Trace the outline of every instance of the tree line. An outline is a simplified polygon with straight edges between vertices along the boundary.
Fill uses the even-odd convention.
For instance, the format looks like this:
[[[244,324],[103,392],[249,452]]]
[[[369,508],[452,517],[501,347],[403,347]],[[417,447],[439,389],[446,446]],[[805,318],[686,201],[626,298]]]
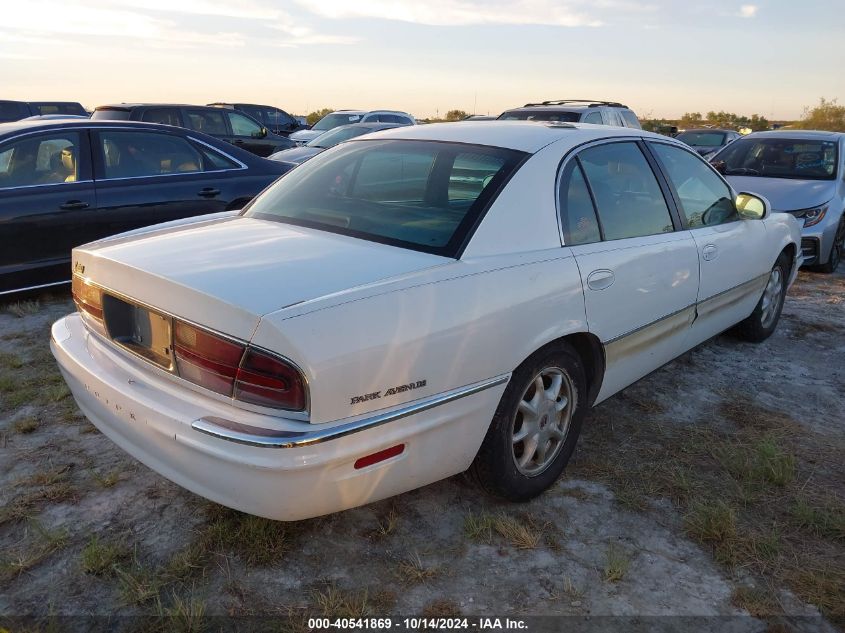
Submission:
[[[737,129],[749,128],[753,131],[764,130],[771,128],[771,122],[765,117],[756,113],[749,116],[723,111],[711,111],[703,115],[699,112],[687,112],[679,119],[662,119],[646,117],[640,119],[643,128],[650,131],[665,132],[672,127],[689,128],[707,126]],[[838,105],[837,99],[828,100],[822,97],[819,104],[813,107],[806,107],[801,119],[787,124],[790,128],[824,130],[845,132],[845,106]],[[460,121],[470,114],[460,109],[447,110],[444,118],[428,118],[425,122]],[[322,117],[334,111],[332,108],[323,108],[307,114],[307,125],[313,125]]]

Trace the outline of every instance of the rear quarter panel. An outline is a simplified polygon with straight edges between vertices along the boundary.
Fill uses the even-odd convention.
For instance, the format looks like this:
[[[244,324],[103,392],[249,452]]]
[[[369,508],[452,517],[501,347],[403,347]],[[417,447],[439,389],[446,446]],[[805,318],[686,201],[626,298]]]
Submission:
[[[583,296],[576,262],[567,249],[558,248],[519,256],[463,260],[405,282],[405,287],[368,288],[321,300],[312,306],[300,306],[268,315],[261,322],[251,342],[289,357],[302,368],[310,385],[311,423],[329,422],[391,407],[511,372],[536,349],[565,334],[586,330]],[[413,384],[415,388],[388,395],[389,388]],[[357,397],[377,393],[379,397],[354,401]]]

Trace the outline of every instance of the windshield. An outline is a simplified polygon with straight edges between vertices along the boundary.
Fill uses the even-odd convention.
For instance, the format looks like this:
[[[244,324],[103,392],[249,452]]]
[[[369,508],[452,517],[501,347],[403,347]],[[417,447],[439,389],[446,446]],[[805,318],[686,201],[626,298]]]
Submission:
[[[454,258],[500,187],[516,169],[526,155],[516,151],[490,147],[427,141],[377,140],[361,140],[346,144],[320,154],[290,172],[257,198],[244,212],[245,216],[304,226]]]
[[[325,149],[333,147],[342,142],[370,132],[372,128],[364,127],[340,126],[326,132],[306,143],[307,146],[321,148]]]
[[[332,129],[341,125],[345,125],[360,122],[363,115],[359,113],[332,113],[325,116],[316,123],[312,128],[313,130],[320,131],[326,131]]]
[[[676,138],[690,146],[695,147],[717,147],[723,145],[725,141],[725,134],[717,132],[684,132],[677,135]]]
[[[836,166],[838,158],[836,141],[829,141],[782,138],[767,138],[755,139],[748,138],[734,141],[715,157],[714,164],[724,162],[724,174],[783,178],[821,180],[833,180],[836,176]]]
[[[517,110],[505,112],[499,116],[499,120],[519,120],[540,121],[563,122],[578,122],[580,118],[580,112],[550,111],[544,110],[540,111],[532,110],[526,110],[522,111]]]

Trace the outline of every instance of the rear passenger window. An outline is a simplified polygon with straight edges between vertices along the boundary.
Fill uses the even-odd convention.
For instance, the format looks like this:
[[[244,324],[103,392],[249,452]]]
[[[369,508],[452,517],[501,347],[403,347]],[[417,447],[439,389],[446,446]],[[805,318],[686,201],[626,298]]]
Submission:
[[[186,112],[188,120],[188,127],[200,132],[214,136],[227,136],[228,132],[225,121],[223,111],[213,110],[189,110]]]
[[[23,138],[3,147],[0,151],[0,188],[21,187],[78,181],[79,171],[78,159],[80,144],[79,134],[72,132],[56,132],[55,135],[48,135]]]
[[[177,126],[177,127],[181,125],[178,114],[174,109],[166,108],[160,108],[147,110],[142,114],[142,121],[168,125]]]
[[[565,245],[570,246],[601,241],[601,236],[594,206],[581,169],[577,162],[573,160],[561,180],[561,188],[559,194],[559,200],[562,226],[564,234]]]
[[[183,138],[164,134],[142,132],[102,131],[99,136],[103,154],[105,172],[104,178],[124,178],[154,176],[166,174],[195,172],[202,171],[202,156],[192,145]]]
[[[601,113],[598,111],[589,112],[583,119],[582,122],[586,123],[595,124],[599,124],[599,125],[603,124]]]
[[[594,196],[605,239],[612,240],[670,232],[674,230],[669,210],[655,176],[637,144],[630,142],[619,142],[592,147],[580,152],[579,157],[586,178]]]

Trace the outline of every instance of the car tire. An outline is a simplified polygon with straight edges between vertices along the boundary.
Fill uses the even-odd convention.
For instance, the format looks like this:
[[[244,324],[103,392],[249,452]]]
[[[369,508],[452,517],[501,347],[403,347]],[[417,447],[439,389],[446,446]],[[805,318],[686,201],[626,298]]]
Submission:
[[[788,276],[790,272],[790,259],[786,252],[780,254],[770,273],[762,295],[751,315],[737,325],[735,330],[739,337],[750,342],[761,342],[767,339],[776,329],[784,303]]]
[[[817,267],[820,272],[828,274],[834,273],[840,264],[845,246],[845,215],[839,223],[827,262]]]
[[[528,359],[514,371],[497,408],[487,433],[469,471],[471,478],[485,491],[512,501],[525,501],[535,497],[554,484],[563,471],[575,448],[587,406],[587,391],[586,374],[580,357],[568,344],[562,344],[550,349],[542,350]]]

